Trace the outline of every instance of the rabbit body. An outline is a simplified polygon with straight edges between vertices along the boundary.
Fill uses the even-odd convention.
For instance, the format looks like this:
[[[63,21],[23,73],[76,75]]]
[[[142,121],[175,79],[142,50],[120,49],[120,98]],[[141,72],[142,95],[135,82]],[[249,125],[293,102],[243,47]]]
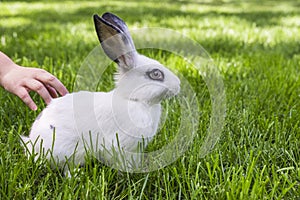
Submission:
[[[100,17],[95,14],[94,18],[96,30],[103,49],[107,56],[117,63],[119,67],[118,73],[115,77],[116,85],[115,89],[109,92],[91,92],[83,91],[66,95],[66,96],[55,99],[44,109],[34,122],[28,137],[22,137],[29,153],[45,154],[49,160],[53,158],[55,162],[59,167],[63,167],[67,160],[72,160],[76,165],[85,163],[85,155],[89,153],[106,162],[111,163],[115,161],[111,151],[118,150],[125,152],[140,153],[139,142],[145,147],[156,133],[160,121],[161,111],[161,107],[160,103],[163,99],[177,94],[180,89],[180,81],[177,76],[157,61],[137,53],[126,25],[121,19],[110,13],[106,13]],[[125,161],[132,159],[139,164],[139,158],[135,155],[133,156],[125,157]]]
[[[91,92],[81,92],[70,94],[52,101],[50,105],[42,112],[37,120],[33,124],[29,138],[25,139],[33,142],[27,144],[30,151],[34,142],[34,152],[39,153],[42,147],[44,152],[50,150],[52,154],[47,154],[48,158],[53,157],[56,163],[62,168],[65,163],[66,159],[73,158],[76,165],[84,163],[84,159],[87,150],[95,150],[92,153],[96,155],[99,151],[109,150],[113,147],[117,148],[121,147],[126,151],[133,152],[137,152],[138,143],[142,143],[147,144],[156,132],[159,123],[161,108],[160,104],[155,104],[151,106],[137,101],[133,101],[118,97],[116,104],[121,105],[128,104],[128,110],[130,110],[130,115],[134,117],[133,121],[140,126],[133,126],[122,128],[127,124],[120,124],[127,121],[127,112],[124,116],[123,109],[113,108],[112,100],[114,91],[106,93],[102,92],[93,93]],[[83,104],[82,108],[78,107],[74,108],[74,101],[81,98],[83,101],[78,103]],[[93,106],[84,106],[93,101],[94,101],[93,110],[89,110]],[[141,127],[146,127],[141,134]],[[118,137],[119,142],[117,142],[116,133]],[[119,121],[115,121],[117,117]],[[82,116],[79,118],[75,116]],[[110,162],[108,159],[106,162]]]

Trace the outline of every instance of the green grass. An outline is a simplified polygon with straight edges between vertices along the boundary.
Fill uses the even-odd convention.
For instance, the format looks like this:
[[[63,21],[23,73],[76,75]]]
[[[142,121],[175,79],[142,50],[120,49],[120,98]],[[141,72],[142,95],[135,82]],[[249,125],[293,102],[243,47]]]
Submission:
[[[0,199],[172,199],[300,199],[300,34],[300,20],[299,1],[177,1],[132,1],[0,1],[0,49],[20,65],[43,68],[54,74],[72,91],[77,71],[84,59],[98,43],[92,20],[92,14],[108,11],[115,13],[124,19],[131,29],[143,27],[164,27],[174,29],[197,41],[208,51],[221,72],[226,89],[227,107],[226,125],[223,130],[223,135],[213,151],[203,158],[198,152],[202,142],[197,138],[202,138],[208,126],[211,109],[208,92],[202,79],[197,73],[193,73],[190,68],[182,66],[184,62],[175,56],[156,52],[147,53],[171,66],[178,66],[179,73],[185,76],[197,92],[201,114],[198,136],[187,152],[174,163],[160,170],[145,174],[123,174],[92,159],[81,169],[78,176],[71,178],[64,178],[58,170],[51,169],[49,164],[42,158],[36,162],[27,159],[19,142],[19,135],[28,134],[34,119],[44,106],[43,102],[35,93],[33,95],[40,108],[37,112],[30,111],[18,98],[0,89]],[[164,129],[161,134],[148,148],[156,148],[166,142],[168,137],[172,137],[170,129]],[[104,85],[111,87],[111,81],[106,81]]]

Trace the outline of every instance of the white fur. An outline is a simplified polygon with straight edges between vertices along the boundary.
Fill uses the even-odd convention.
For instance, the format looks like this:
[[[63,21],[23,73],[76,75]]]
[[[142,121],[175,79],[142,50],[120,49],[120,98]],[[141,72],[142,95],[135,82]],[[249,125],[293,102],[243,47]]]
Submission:
[[[73,159],[75,165],[84,163],[86,152],[90,153],[107,162],[114,162],[110,152],[114,148],[118,149],[120,146],[124,151],[138,152],[138,144],[144,142],[146,146],[156,133],[159,124],[161,113],[161,108],[160,101],[166,97],[174,95],[178,93],[180,88],[180,81],[173,73],[156,61],[147,57],[140,55],[135,52],[130,58],[134,65],[123,67],[127,63],[121,60],[119,62],[119,74],[115,77],[116,81],[116,88],[109,92],[87,92],[85,91],[69,94],[63,97],[55,99],[45,108],[33,124],[29,137],[21,137],[27,146],[29,153],[46,154],[49,160],[53,158],[56,163],[59,167],[63,167],[65,163],[68,159]],[[144,73],[152,69],[160,69],[164,74],[164,81],[150,80]]]

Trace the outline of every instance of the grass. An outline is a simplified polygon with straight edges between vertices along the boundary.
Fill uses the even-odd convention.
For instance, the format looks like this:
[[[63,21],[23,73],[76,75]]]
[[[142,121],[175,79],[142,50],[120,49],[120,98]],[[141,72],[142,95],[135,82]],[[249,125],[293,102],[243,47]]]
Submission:
[[[0,18],[0,49],[20,65],[43,68],[54,74],[72,91],[77,71],[86,56],[98,43],[92,22],[93,13],[113,12],[125,19],[130,28],[149,27],[164,27],[174,29],[197,41],[208,51],[221,72],[226,89],[227,112],[226,121],[222,136],[215,148],[209,155],[203,157],[198,153],[202,141],[196,139],[187,152],[174,163],[160,170],[145,174],[123,174],[92,159],[81,170],[77,177],[65,178],[56,170],[51,169],[49,164],[42,158],[35,162],[26,158],[19,142],[19,135],[28,134],[33,121],[44,106],[43,102],[36,94],[32,94],[39,105],[39,111],[35,112],[31,111],[16,97],[0,89],[0,199],[172,199],[300,199],[300,96],[300,22],[299,1],[171,1],[134,1],[4,1],[0,2],[1,9]],[[198,135],[200,139],[207,129],[211,109],[208,92],[201,77],[196,73],[192,73],[190,68],[181,66],[184,62],[172,55],[166,56],[158,52],[148,53],[171,66],[180,66],[177,70],[186,77],[198,94],[199,106],[202,112]],[[165,129],[150,148],[160,146],[164,137],[171,137],[169,129]],[[111,85],[111,81],[107,81],[107,85]]]

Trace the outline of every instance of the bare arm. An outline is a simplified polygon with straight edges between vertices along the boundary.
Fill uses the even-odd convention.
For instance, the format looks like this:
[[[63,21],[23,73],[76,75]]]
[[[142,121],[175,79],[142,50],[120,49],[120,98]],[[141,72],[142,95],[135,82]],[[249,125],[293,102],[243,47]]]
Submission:
[[[33,101],[29,94],[29,91],[34,91],[38,93],[44,100],[48,105],[52,98],[58,97],[57,91],[61,95],[67,94],[68,92],[64,85],[54,76],[46,71],[42,69],[25,67],[20,66],[16,64],[8,57],[0,51],[0,86],[4,87],[8,91],[18,96],[30,109],[34,110],[38,109],[36,105]]]

